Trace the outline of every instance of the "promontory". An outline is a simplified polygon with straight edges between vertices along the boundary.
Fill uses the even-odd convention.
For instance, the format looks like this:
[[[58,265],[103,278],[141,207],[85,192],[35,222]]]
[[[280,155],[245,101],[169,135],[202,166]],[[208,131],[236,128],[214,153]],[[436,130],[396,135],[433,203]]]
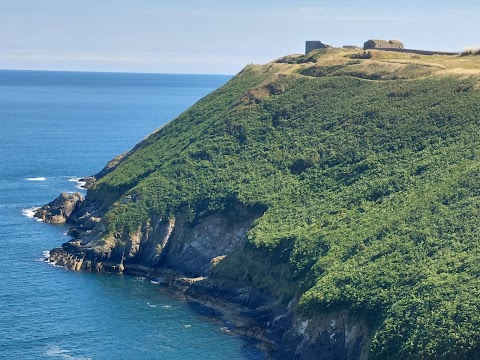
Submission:
[[[264,65],[250,65],[225,84],[111,163],[91,181],[86,197],[77,196],[74,210],[57,204],[55,223],[63,213],[75,239],[52,251],[48,260],[75,270],[121,272],[150,276],[208,304],[222,303],[240,309],[244,319],[251,319],[242,332],[261,340],[273,359],[478,359],[480,355],[480,56],[474,54],[452,55],[425,55],[372,49],[368,55],[356,49],[327,48],[300,55],[287,56]]]

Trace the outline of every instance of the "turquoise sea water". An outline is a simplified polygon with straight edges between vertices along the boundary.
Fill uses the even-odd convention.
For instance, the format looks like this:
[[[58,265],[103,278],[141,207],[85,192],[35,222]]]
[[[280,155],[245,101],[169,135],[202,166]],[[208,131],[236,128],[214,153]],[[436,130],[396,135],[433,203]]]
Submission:
[[[33,208],[52,200],[63,191],[79,191],[77,178],[97,172],[113,157],[131,148],[146,135],[173,118],[202,97],[227,81],[229,76],[45,72],[30,71],[0,71],[0,359],[263,359],[262,355],[247,340],[227,334],[221,328],[227,325],[212,318],[195,307],[169,296],[158,286],[134,277],[66,271],[43,262],[44,252],[67,241],[67,227],[48,225],[31,218]]]

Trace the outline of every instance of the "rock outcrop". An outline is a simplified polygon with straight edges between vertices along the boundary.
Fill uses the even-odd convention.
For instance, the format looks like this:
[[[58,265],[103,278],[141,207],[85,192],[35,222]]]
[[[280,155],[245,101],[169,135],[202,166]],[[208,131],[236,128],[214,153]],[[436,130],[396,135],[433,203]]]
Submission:
[[[81,193],[77,192],[75,193],[61,193],[60,196],[51,202],[43,206],[36,210],[34,216],[37,218],[41,219],[47,223],[56,224],[61,224],[66,223],[68,219],[75,209],[77,205],[84,201],[84,199]]]
[[[70,235],[75,235],[76,239],[64,244],[61,249],[54,249],[50,256],[50,262],[75,270],[91,270],[121,272],[125,271],[151,273],[160,268],[167,268],[192,277],[208,276],[212,267],[216,266],[223,259],[245,243],[248,231],[260,213],[244,208],[241,204],[237,204],[222,214],[217,213],[211,214],[192,223],[188,221],[184,210],[179,211],[175,218],[167,219],[160,217],[153,217],[146,221],[138,232],[131,234],[125,234],[119,239],[110,238],[98,240],[100,233],[106,228],[101,218],[94,215],[81,206],[77,207],[76,211],[69,214],[69,222],[74,225],[70,230]],[[59,198],[43,207],[47,209],[57,209],[60,198],[64,197],[63,193]]]

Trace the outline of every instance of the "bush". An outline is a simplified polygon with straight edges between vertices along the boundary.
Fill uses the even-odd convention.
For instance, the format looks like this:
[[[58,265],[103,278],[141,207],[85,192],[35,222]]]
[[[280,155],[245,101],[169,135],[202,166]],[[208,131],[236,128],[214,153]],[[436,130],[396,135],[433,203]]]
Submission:
[[[370,59],[372,56],[371,52],[369,50],[368,52],[364,51],[356,54],[353,54],[349,57],[352,59]]]

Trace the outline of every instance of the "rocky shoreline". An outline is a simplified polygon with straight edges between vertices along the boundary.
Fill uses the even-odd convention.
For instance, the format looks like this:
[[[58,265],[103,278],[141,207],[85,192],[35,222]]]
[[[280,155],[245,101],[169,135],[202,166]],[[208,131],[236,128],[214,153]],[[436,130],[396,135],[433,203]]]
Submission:
[[[68,218],[73,212],[77,204],[83,202],[84,198],[82,194],[78,192],[74,193],[61,193],[60,196],[51,202],[37,209],[33,216],[42,220],[47,223],[56,224],[61,224],[66,222]]]
[[[220,319],[231,325],[225,331],[233,334],[250,338],[255,342],[256,347],[265,352],[268,358],[278,358],[272,355],[276,352],[276,340],[274,334],[267,326],[283,311],[287,311],[274,303],[272,298],[266,296],[252,287],[239,286],[225,280],[211,279],[207,276],[190,277],[177,270],[160,267],[151,267],[136,263],[126,263],[123,254],[120,262],[114,260],[115,256],[111,250],[104,252],[92,248],[89,242],[93,228],[100,222],[100,218],[96,218],[92,215],[92,211],[85,211],[83,196],[79,193],[70,194],[62,193],[58,198],[38,209],[34,216],[48,223],[55,224],[66,223],[72,225],[68,233],[75,237],[58,248],[52,249],[45,260],[54,265],[59,266],[75,271],[90,271],[114,273],[123,273],[127,275],[144,277],[157,284],[161,285],[165,291],[180,299],[205,306],[219,315]],[[287,314],[281,313],[281,319],[286,318]],[[167,229],[166,234],[172,233]]]
[[[293,358],[307,360],[360,359],[363,346],[368,336],[368,326],[360,320],[351,318],[347,312],[334,312],[321,319],[306,319],[297,313],[297,297],[281,301],[265,289],[256,287],[252,284],[222,275],[215,267],[227,256],[240,249],[254,220],[260,215],[259,209],[248,209],[238,204],[221,214],[211,214],[191,224],[187,222],[185,212],[180,211],[174,219],[152,218],[137,235],[122,239],[102,238],[106,228],[102,220],[103,213],[95,203],[89,203],[80,193],[70,194],[63,193],[58,198],[38,209],[34,216],[50,223],[66,223],[72,225],[68,233],[75,238],[50,251],[47,262],[73,270],[115,273],[144,277],[163,286],[166,291],[181,299],[204,306],[219,314],[220,318],[231,325],[226,331],[253,339],[257,347],[265,353],[269,359],[287,360]]]
[[[247,287],[239,287],[225,281],[212,280],[207,277],[188,277],[176,271],[165,269],[153,269],[138,265],[122,268],[113,264],[103,264],[102,269],[97,271],[107,272],[122,273],[126,275],[146,278],[154,284],[158,284],[166,292],[177,299],[206,307],[210,313],[229,325],[224,332],[252,339],[256,348],[264,352],[268,359],[278,359],[275,355],[277,349],[276,340],[280,340],[268,326],[277,318],[276,325],[278,325],[278,319],[291,319],[292,313],[272,302],[272,299],[261,295],[256,289]],[[96,271],[89,266],[81,266],[81,256],[71,250],[79,246],[79,241],[72,241],[63,244],[62,248],[53,249],[45,261],[57,266],[61,266],[70,270]],[[279,315],[282,310],[286,312]]]

